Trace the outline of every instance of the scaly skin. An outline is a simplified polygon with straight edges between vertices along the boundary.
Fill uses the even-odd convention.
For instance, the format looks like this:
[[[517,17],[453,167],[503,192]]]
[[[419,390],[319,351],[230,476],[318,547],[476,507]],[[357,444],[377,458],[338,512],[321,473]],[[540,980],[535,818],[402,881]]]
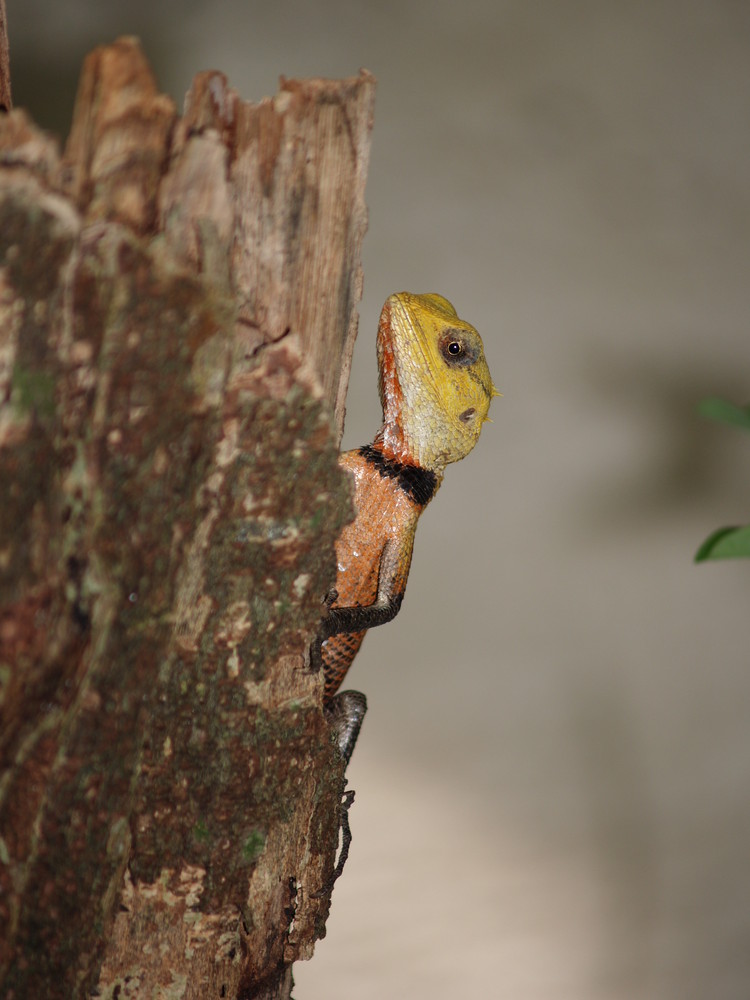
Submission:
[[[338,567],[335,598],[318,637],[325,676],[325,702],[329,706],[360,646],[368,628],[391,620],[400,608],[409,572],[418,518],[441,483],[446,465],[464,458],[476,444],[496,390],[493,385],[478,332],[458,317],[452,305],[439,295],[399,293],[389,297],[381,313],[377,343],[383,423],[372,445],[340,455],[340,464],[354,475],[356,519],[343,530],[336,547]],[[355,732],[342,751],[348,760],[364,711],[364,698],[360,695],[359,718],[349,723]]]

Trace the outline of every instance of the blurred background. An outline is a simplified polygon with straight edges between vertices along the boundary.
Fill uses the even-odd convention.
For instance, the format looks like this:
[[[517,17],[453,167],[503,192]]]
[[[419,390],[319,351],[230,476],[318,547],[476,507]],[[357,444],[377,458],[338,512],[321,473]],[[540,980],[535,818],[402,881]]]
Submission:
[[[370,708],[348,776],[358,796],[350,814],[355,841],[314,961],[296,966],[297,1000],[484,997],[534,1000],[747,1000],[750,996],[750,563],[691,564],[698,543],[716,526],[750,521],[750,439],[697,416],[696,403],[709,394],[750,401],[750,6],[743,0],[473,0],[285,1],[8,0],[14,95],[45,127],[66,134],[82,57],[90,48],[124,33],[139,34],[162,87],[180,102],[195,71],[218,67],[248,100],[275,93],[278,76],[351,76],[363,65],[379,78],[368,196],[370,224],[364,250],[365,287],[344,446],[370,442],[379,422],[374,344],[379,308],[392,290],[440,291],[482,332],[494,380],[503,392],[474,454],[448,471],[442,491],[421,522],[406,602],[396,622],[370,634],[347,682],[367,693]]]

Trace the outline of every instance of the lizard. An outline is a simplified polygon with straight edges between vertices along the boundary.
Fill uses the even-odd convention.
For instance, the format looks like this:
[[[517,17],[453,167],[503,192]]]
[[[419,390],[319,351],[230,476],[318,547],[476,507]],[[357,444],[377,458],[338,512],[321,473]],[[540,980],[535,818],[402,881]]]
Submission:
[[[491,379],[480,335],[472,325],[460,319],[451,303],[439,294],[391,294],[382,309],[377,336],[379,391],[384,420],[372,443],[339,455],[339,465],[353,475],[355,519],[343,529],[336,544],[337,573],[335,587],[327,599],[327,610],[311,652],[312,663],[323,668],[325,679],[324,704],[335,729],[340,752],[348,763],[366,710],[365,696],[353,690],[336,694],[368,630],[394,619],[401,606],[411,563],[417,520],[442,483],[446,466],[465,457],[477,443],[493,397],[499,394]]]

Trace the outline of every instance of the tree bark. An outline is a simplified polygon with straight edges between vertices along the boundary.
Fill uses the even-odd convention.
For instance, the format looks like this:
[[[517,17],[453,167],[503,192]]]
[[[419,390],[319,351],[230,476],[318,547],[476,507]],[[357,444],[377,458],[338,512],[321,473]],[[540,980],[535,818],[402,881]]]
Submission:
[[[12,105],[10,67],[6,6],[5,0],[0,0],[0,113],[11,111]]]
[[[181,118],[157,87],[136,41],[124,38],[86,58],[65,155],[17,109],[0,121],[0,996],[25,997],[289,997],[292,961],[308,957],[325,929],[337,845],[344,776],[322,708],[322,678],[308,670],[306,651],[335,575],[334,541],[351,512],[349,487],[336,462],[361,286],[360,249],[366,222],[364,192],[374,93],[374,79],[282,81],[279,95],[255,105],[241,101],[219,72],[196,76]]]

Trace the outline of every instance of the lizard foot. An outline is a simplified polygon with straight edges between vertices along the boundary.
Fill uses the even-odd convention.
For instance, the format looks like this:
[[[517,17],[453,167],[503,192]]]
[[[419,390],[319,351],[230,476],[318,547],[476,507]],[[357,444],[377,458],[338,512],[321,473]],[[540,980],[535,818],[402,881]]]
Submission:
[[[336,737],[336,742],[340,753],[347,766],[351,758],[362,724],[367,708],[367,703],[364,694],[352,690],[341,692],[333,697],[325,710]]]
[[[322,667],[322,652],[321,648],[325,637],[322,628],[313,640],[309,648],[308,659],[311,673],[317,673]],[[324,596],[322,603],[326,613],[322,620],[324,623],[332,606],[338,598],[338,591],[334,588],[330,588]]]
[[[342,840],[339,857],[331,877],[324,884],[320,890],[312,894],[312,898],[320,898],[330,894],[335,882],[341,875],[348,857],[352,836],[348,817],[348,813],[355,796],[355,790],[349,789],[344,792],[341,800],[339,817]]]

